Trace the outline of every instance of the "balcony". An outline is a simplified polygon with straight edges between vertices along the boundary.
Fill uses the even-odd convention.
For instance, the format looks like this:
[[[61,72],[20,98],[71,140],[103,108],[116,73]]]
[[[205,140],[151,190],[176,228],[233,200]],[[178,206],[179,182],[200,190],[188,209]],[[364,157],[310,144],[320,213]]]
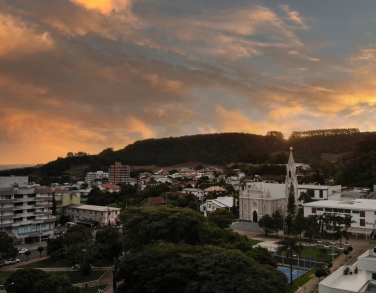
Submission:
[[[0,219],[11,219],[9,220],[13,219],[14,215],[12,214],[8,214],[10,215],[2,215],[1,214]]]
[[[37,203],[36,205],[35,203],[35,208],[50,208],[52,207],[52,203]]]
[[[51,215],[52,213],[52,211],[37,211],[39,212],[34,212],[34,215],[38,216]]]
[[[12,203],[14,202],[14,199],[0,199],[0,202],[1,204]]]
[[[12,206],[8,207],[4,207],[0,208],[0,211],[5,212],[13,212],[14,208],[15,207]]]

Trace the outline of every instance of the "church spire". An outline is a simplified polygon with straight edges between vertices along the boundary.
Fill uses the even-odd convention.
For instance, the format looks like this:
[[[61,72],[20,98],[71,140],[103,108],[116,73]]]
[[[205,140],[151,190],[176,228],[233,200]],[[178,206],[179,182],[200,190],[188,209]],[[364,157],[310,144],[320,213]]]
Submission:
[[[293,148],[291,146],[290,149],[290,153],[288,162],[286,166],[286,183],[285,181],[286,187],[286,203],[287,201],[289,192],[291,185],[294,189],[295,197],[295,201],[298,202],[297,193],[298,195],[297,189],[297,185],[298,185],[296,173],[296,168],[292,152]]]

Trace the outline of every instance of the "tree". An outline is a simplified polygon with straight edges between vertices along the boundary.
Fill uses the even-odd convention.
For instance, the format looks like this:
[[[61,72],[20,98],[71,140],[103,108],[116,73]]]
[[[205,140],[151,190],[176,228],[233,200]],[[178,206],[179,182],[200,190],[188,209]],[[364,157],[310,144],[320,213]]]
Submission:
[[[258,222],[259,227],[263,228],[265,232],[265,235],[268,236],[268,232],[275,226],[274,220],[267,214],[265,214]]]
[[[69,279],[63,277],[57,276],[49,276],[51,277],[45,279],[39,280],[36,281],[34,287],[34,292],[37,293],[43,292],[44,293],[79,293],[81,288],[75,287],[70,283]]]
[[[40,258],[41,257],[41,253],[46,249],[42,246],[39,246],[37,249],[40,254]]]
[[[353,247],[352,246],[348,246],[347,249],[348,250],[350,254],[350,259],[351,257],[351,252],[353,251]]]
[[[295,218],[294,225],[295,230],[299,233],[299,238],[301,241],[301,235],[303,232],[303,231],[307,229],[307,220],[304,216],[303,211],[299,211]]]
[[[321,277],[325,277],[328,276],[328,271],[326,269],[322,268],[318,268],[315,272],[315,276],[319,278],[319,282],[320,280]]]
[[[106,258],[108,259],[112,259],[119,256],[121,254],[122,250],[122,236],[118,231],[118,230],[111,227],[107,227],[104,229],[100,229],[102,230],[97,231],[95,238],[95,244],[99,246],[99,252],[101,256]]]
[[[303,203],[307,203],[312,202],[312,200],[311,196],[309,196],[307,192],[301,192],[299,197],[298,199],[300,202],[303,201]]]
[[[277,237],[278,235],[278,231],[283,229],[283,217],[279,211],[277,210],[272,214],[272,218],[274,223],[273,224],[273,229],[275,229],[277,233]]]
[[[347,256],[349,253],[350,252],[346,249],[342,252],[344,253],[346,257],[346,262],[347,260]]]
[[[83,225],[75,225],[71,227],[67,229],[67,231],[64,238],[64,244],[68,246],[72,244],[81,243],[85,243],[92,240],[92,230],[89,228]]]
[[[120,264],[116,279],[125,281],[117,288],[119,293],[129,292],[136,293],[150,293],[201,292],[240,292],[244,293],[259,292],[287,293],[286,276],[271,266],[258,264],[254,259],[237,250],[227,250],[222,248],[184,245],[176,245],[164,243],[157,243],[157,245],[144,247],[127,255]]]
[[[64,247],[64,241],[63,237],[60,236],[56,238],[55,239],[51,238],[47,240],[46,252],[48,256],[52,259],[58,257],[59,257],[62,255]]]
[[[15,283],[8,288],[8,292],[15,293],[35,293],[34,288],[37,280],[44,280],[50,278],[49,274],[41,270],[37,269],[20,269],[11,274],[7,279],[4,285],[6,286],[12,283]]]
[[[27,259],[28,262],[28,258],[31,253],[28,249],[24,254],[26,255]]]
[[[229,228],[232,223],[234,219],[234,216],[232,212],[228,210],[223,208],[219,208],[212,212],[208,215],[208,221],[212,223],[221,228]]]
[[[18,251],[17,250],[14,246],[13,240],[8,234],[4,232],[0,232],[0,259],[3,258],[15,257]]]
[[[155,241],[162,240],[173,243],[186,243],[192,245],[200,243],[202,235],[204,231],[204,225],[205,218],[193,210],[185,208],[182,209],[163,207],[157,209],[148,207],[136,208],[138,207],[130,207],[130,208],[123,210],[120,216],[123,227],[124,244],[126,250],[149,244]]]
[[[291,228],[293,225],[294,219],[296,211],[295,195],[294,188],[293,184],[291,183],[289,189],[288,187],[289,196],[288,194],[287,213],[286,220],[285,220],[288,230],[288,236],[290,233]]]
[[[318,236],[320,227],[317,220],[317,215],[309,215],[306,219],[306,227],[304,235],[307,237],[309,237],[310,241],[314,241],[314,238]]]
[[[298,244],[298,239],[297,237],[293,237],[285,236],[282,240],[277,243],[280,245],[279,252],[285,252],[287,257],[290,259],[290,277],[291,283],[290,281],[291,286],[293,285],[292,270],[292,261],[293,253],[297,253],[299,255],[304,248],[302,244]]]

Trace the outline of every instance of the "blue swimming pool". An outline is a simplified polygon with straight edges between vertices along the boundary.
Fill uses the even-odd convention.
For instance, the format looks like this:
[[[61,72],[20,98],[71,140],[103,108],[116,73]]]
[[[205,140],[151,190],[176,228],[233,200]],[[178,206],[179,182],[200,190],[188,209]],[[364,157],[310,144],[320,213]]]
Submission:
[[[301,270],[299,269],[293,268],[292,273],[293,280],[297,279],[299,277],[305,273],[307,272],[305,270]],[[277,269],[285,273],[290,283],[290,268],[288,267],[280,266],[279,265]]]

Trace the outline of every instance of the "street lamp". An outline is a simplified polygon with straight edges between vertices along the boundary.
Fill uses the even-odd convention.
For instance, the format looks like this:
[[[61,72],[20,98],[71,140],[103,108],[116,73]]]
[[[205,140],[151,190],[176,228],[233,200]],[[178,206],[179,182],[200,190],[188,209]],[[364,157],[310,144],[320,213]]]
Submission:
[[[4,290],[7,292],[7,288],[12,285],[14,285],[14,282],[12,282],[12,283],[6,286]]]

